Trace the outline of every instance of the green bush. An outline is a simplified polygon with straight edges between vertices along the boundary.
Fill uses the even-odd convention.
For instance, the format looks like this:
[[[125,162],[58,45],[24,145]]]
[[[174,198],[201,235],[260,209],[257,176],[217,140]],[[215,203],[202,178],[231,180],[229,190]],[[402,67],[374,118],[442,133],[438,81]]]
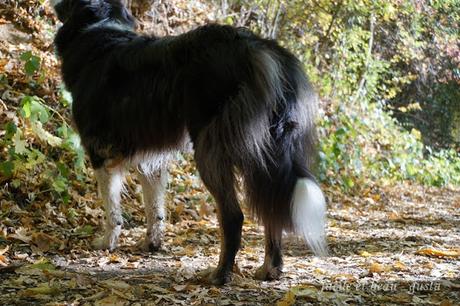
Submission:
[[[58,202],[68,203],[71,198],[69,191],[71,186],[79,185],[85,181],[87,176],[85,164],[85,156],[77,135],[67,123],[66,119],[57,111],[48,105],[43,99],[36,96],[23,95],[19,105],[10,107],[14,111],[9,114],[8,119],[1,128],[6,133],[0,140],[0,147],[5,148],[1,152],[0,173],[2,182],[8,182],[9,186],[19,194],[25,193],[27,199],[30,203],[39,195],[44,193],[49,194]],[[30,52],[26,52],[20,58],[25,62],[24,71],[27,76],[31,77],[36,74],[40,74],[40,58]],[[71,105],[70,95],[64,90],[60,90],[59,95],[62,107]],[[33,186],[38,188],[28,188]]]

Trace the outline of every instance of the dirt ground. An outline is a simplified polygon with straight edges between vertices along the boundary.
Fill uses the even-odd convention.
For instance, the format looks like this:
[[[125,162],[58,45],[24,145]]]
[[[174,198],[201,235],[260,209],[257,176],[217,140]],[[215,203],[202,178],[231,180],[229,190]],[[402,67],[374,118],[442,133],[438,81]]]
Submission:
[[[69,252],[56,254],[48,253],[30,255],[31,244],[24,243],[12,246],[15,250],[11,264],[0,269],[0,305],[26,305],[35,304],[58,305],[144,305],[152,304],[169,305],[253,305],[358,304],[375,305],[390,304],[435,305],[456,305],[460,299],[460,231],[460,190],[428,189],[417,186],[401,185],[389,189],[384,193],[370,193],[347,199],[337,197],[329,191],[328,236],[330,256],[323,258],[313,257],[301,241],[290,237],[285,240],[285,268],[281,280],[272,282],[260,282],[253,279],[254,271],[263,261],[263,231],[253,222],[245,222],[243,246],[237,258],[238,268],[231,283],[222,287],[201,285],[197,273],[217,263],[219,247],[218,230],[214,215],[193,218],[193,214],[184,209],[181,213],[191,216],[168,225],[167,234],[162,250],[154,254],[138,252],[134,245],[143,234],[143,226],[124,229],[120,249],[111,253],[104,251],[92,251],[89,246],[90,237],[81,238]],[[36,243],[31,248],[37,253],[41,253]]]

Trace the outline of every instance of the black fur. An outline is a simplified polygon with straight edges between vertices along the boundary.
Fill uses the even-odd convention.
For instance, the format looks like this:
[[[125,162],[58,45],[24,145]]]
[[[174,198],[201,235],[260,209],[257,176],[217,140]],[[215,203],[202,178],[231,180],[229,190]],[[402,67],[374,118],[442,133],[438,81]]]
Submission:
[[[119,1],[64,0],[56,8],[59,17],[64,23],[56,35],[55,42],[62,64],[63,78],[74,99],[73,117],[84,146],[94,167],[102,167],[107,160],[128,160],[139,154],[154,154],[161,151],[179,149],[188,134],[193,142],[198,169],[205,183],[218,203],[224,240],[221,261],[212,276],[217,284],[227,280],[239,246],[243,216],[239,207],[235,190],[236,174],[242,175],[247,200],[254,213],[266,225],[267,247],[273,266],[281,272],[281,229],[292,229],[291,204],[294,187],[298,178],[311,177],[309,168],[314,157],[315,130],[313,125],[314,107],[314,96],[299,62],[293,55],[273,41],[260,38],[246,29],[217,25],[207,25],[179,36],[158,38],[136,34],[132,29],[134,20]]]

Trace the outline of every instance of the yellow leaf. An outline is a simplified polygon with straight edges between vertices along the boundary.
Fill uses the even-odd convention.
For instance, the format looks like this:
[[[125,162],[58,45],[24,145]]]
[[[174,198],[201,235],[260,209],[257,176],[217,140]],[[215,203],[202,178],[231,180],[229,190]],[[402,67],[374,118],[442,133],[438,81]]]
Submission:
[[[359,254],[360,256],[365,257],[371,257],[372,255],[372,254],[366,251],[360,251]]]
[[[279,306],[290,306],[295,304],[296,298],[295,290],[294,289],[290,289],[292,290],[287,291],[284,297],[279,301],[278,301],[276,305]]]
[[[333,276],[334,280],[343,280],[352,281],[356,279],[357,278],[353,275],[348,273],[339,273],[341,274],[337,274]]]
[[[325,272],[324,270],[320,268],[315,268],[313,272],[316,274],[324,275],[326,274],[326,270]]]
[[[185,248],[185,252],[186,256],[190,256],[188,257],[194,256],[196,252],[195,248],[191,245],[189,245]]]
[[[109,259],[109,262],[112,263],[117,263],[121,262],[121,259],[116,254],[112,254]]]
[[[406,265],[402,262],[400,261],[396,261],[393,265],[393,269],[397,271],[407,271],[408,269]]]
[[[369,270],[370,273],[375,273],[379,274],[385,272],[389,270],[388,267],[386,267],[383,265],[376,262],[374,262],[370,265]]]
[[[411,130],[411,134],[418,140],[420,140],[422,138],[421,133],[420,131],[414,128]]]
[[[422,249],[416,252],[417,255],[422,255],[434,257],[460,257],[460,249],[444,250],[439,250],[431,248],[424,248],[426,249]]]
[[[389,220],[394,221],[401,220],[402,218],[400,217],[398,213],[394,212],[390,212],[388,215]]]
[[[407,106],[408,110],[422,110],[422,109],[419,103],[418,102],[414,102],[412,103]]]

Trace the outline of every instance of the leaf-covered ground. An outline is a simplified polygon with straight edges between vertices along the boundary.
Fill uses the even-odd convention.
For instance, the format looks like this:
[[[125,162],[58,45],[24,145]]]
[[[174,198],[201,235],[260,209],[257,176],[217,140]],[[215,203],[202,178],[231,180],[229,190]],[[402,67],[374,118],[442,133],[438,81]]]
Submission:
[[[140,252],[135,245],[144,233],[140,186],[134,177],[128,177],[124,205],[125,228],[120,241],[121,247],[112,253],[91,250],[90,241],[101,232],[100,224],[102,212],[90,171],[86,179],[75,179],[68,183],[71,202],[56,201],[51,192],[43,185],[41,173],[20,169],[14,181],[0,176],[0,305],[142,305],[149,304],[172,305],[254,305],[355,304],[378,305],[387,304],[456,305],[460,299],[460,189],[430,188],[409,184],[375,187],[361,187],[354,196],[348,196],[333,187],[325,187],[328,204],[328,238],[330,257],[314,258],[302,241],[286,236],[284,247],[285,272],[279,281],[260,282],[253,279],[254,272],[263,260],[263,230],[248,217],[244,225],[243,246],[237,257],[238,265],[231,283],[220,288],[200,284],[198,273],[217,263],[220,245],[213,201],[205,190],[188,155],[180,156],[170,167],[170,181],[167,197],[169,210],[167,232],[162,250],[154,254]],[[50,149],[49,139],[37,137],[18,113],[23,95],[37,95],[67,118],[68,109],[58,103],[59,72],[51,43],[54,29],[53,23],[43,21],[52,18],[50,9],[33,0],[0,2],[0,72],[7,80],[1,83],[0,102],[0,136],[5,137],[4,123],[13,121],[24,130],[26,141],[18,139],[17,145],[39,148],[49,156],[57,154],[55,149]],[[172,34],[172,28],[188,29],[190,20],[199,24],[213,17],[207,15],[207,6],[197,1],[176,1],[171,6],[159,1],[156,10],[169,16],[168,21],[156,20],[156,32]],[[19,57],[28,50],[41,58],[40,73],[32,78],[24,73],[24,63]],[[56,157],[63,163],[69,162],[67,154]],[[5,149],[1,148],[1,159],[8,157]],[[54,133],[53,127],[49,124],[45,128]]]
[[[329,189],[328,239],[331,256],[324,258],[313,257],[299,240],[288,238],[285,242],[285,273],[278,282],[260,282],[253,279],[253,273],[263,259],[263,235],[261,229],[251,221],[244,225],[243,246],[238,256],[238,268],[231,283],[221,288],[201,285],[197,273],[217,263],[219,249],[218,230],[211,204],[206,204],[206,193],[202,192],[195,178],[181,167],[175,166],[169,195],[171,210],[164,247],[157,254],[140,253],[134,245],[143,235],[141,207],[135,204],[136,199],[126,199],[134,224],[123,231],[120,249],[114,252],[92,251],[89,246],[91,235],[59,227],[59,215],[50,207],[41,207],[49,215],[48,224],[42,222],[31,228],[10,228],[11,233],[7,234],[7,245],[0,249],[0,304],[39,304],[108,305],[179,304],[186,305],[219,304],[225,305],[272,304],[288,305],[309,303],[316,304],[392,304],[455,305],[460,299],[460,234],[458,230],[460,201],[459,190],[428,189],[417,186],[403,185],[376,192],[366,192],[353,198],[345,198]],[[81,207],[81,213],[96,219],[101,213],[100,208]],[[15,216],[34,219],[30,211],[15,211]],[[178,188],[186,191],[177,194]]]

